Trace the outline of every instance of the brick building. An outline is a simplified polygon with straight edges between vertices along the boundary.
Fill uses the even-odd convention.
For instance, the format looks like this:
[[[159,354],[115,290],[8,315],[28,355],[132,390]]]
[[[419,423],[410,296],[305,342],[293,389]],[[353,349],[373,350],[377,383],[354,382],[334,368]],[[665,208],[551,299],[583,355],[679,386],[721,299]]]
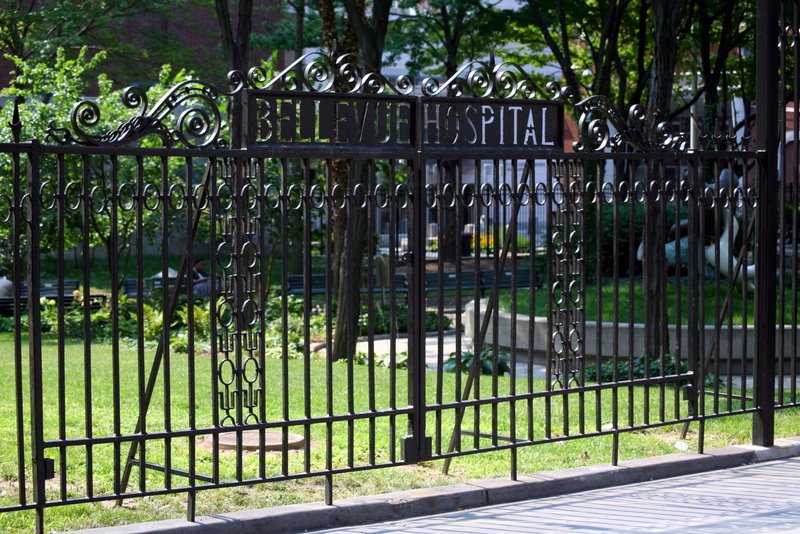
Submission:
[[[170,63],[175,70],[185,68],[194,72],[198,76],[213,83],[224,83],[229,68],[224,59],[221,42],[221,33],[213,5],[201,6],[194,5],[181,7],[172,12],[145,12],[132,17],[113,31],[115,43],[100,43],[114,49],[99,67],[118,84],[146,83],[154,81],[162,64]],[[254,34],[267,32],[282,15],[279,0],[268,0],[264,2],[257,2],[254,8],[252,30]],[[11,79],[12,63],[0,56],[0,87],[6,87]],[[260,49],[251,44],[250,65],[257,65],[260,59],[268,57],[271,51]]]

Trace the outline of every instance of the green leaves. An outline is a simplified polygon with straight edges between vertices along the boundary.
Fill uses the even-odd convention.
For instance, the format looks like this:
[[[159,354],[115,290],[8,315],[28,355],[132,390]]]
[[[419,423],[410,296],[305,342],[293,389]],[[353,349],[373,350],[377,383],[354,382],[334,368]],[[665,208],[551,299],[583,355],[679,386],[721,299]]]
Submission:
[[[508,353],[502,351],[494,352],[489,346],[481,350],[478,364],[481,375],[491,375],[496,374],[502,376],[511,372]],[[456,372],[469,373],[474,364],[473,361],[475,357],[473,351],[463,351],[460,356],[456,353],[451,353],[450,358],[443,363],[443,371],[455,373]]]

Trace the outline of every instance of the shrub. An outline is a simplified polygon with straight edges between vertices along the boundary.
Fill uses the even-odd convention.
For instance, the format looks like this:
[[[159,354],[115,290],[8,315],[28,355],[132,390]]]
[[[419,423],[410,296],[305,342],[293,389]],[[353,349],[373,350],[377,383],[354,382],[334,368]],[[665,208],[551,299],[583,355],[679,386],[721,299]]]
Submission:
[[[678,367],[675,357],[668,353],[664,357],[664,375],[688,374],[689,370],[688,359],[682,358]],[[630,364],[630,379],[645,378],[645,357],[641,355],[633,358]],[[600,370],[600,381],[605,383],[614,381],[614,364],[612,360],[607,360],[602,363]],[[617,366],[616,381],[629,380],[629,364],[628,359],[618,361]],[[651,358],[649,362],[649,371],[648,376],[661,376],[661,358]],[[594,382],[597,378],[597,368],[594,364],[585,367],[584,375],[586,380]],[[708,374],[704,381],[707,386],[713,387],[716,380],[713,375]],[[689,381],[682,381],[683,385]]]
[[[391,315],[389,307],[375,306],[373,318],[375,335],[386,334],[391,332]],[[395,315],[397,326],[397,333],[403,333],[408,332],[409,328],[408,307],[397,307],[395,311]],[[438,330],[439,326],[440,315],[436,311],[428,310],[425,314],[425,330],[429,332]],[[368,308],[364,307],[359,318],[359,335],[365,336],[370,334],[369,325],[370,316]],[[445,330],[450,327],[452,323],[451,319],[445,315],[441,315],[442,326]]]
[[[470,351],[463,351],[459,362],[457,353],[451,353],[449,358],[443,363],[443,371],[448,372],[456,372],[459,370],[463,373],[468,373],[473,365],[474,352]],[[479,368],[482,375],[490,375],[494,374],[495,366],[495,354],[492,349],[487,347],[480,352]],[[509,357],[508,353],[502,351],[498,351],[496,356],[497,370],[500,376],[510,372]]]
[[[374,354],[373,358],[375,366],[388,368],[392,367],[391,362],[391,355],[387,353],[383,353],[381,354]],[[399,369],[406,369],[408,365],[408,351],[403,351],[395,354],[395,363],[394,368]],[[354,359],[354,363],[361,365],[369,365],[369,357],[365,352],[358,351]],[[342,363],[346,363],[346,360],[338,360]]]

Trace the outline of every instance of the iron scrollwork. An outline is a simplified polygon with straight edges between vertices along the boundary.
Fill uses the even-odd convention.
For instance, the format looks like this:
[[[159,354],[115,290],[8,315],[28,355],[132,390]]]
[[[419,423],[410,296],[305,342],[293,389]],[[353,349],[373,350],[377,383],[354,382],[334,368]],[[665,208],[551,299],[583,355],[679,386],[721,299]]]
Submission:
[[[542,88],[522,67],[510,62],[502,62],[495,65],[493,54],[487,62],[475,60],[464,65],[449,78],[443,82],[431,77],[423,79],[420,89],[424,96],[463,96],[482,97],[540,99],[556,101],[560,100],[569,101],[574,98],[576,92],[570,87],[563,88],[553,81],[548,83]]]
[[[609,149],[614,152],[630,148],[636,151],[644,152],[685,151],[687,147],[686,135],[682,133],[674,133],[669,122],[655,122],[642,106],[637,104],[630,106],[627,121],[617,112],[605,96],[591,96],[576,104],[579,115],[578,127],[579,139],[574,145],[575,151],[590,152],[597,152]]]
[[[365,71],[361,65],[358,56],[354,54],[337,55],[335,52],[329,55],[322,52],[312,52],[299,58],[272,78],[269,78],[267,72],[262,67],[254,67],[249,70],[247,78],[248,87],[255,90],[270,91],[282,90],[287,91],[304,91],[322,93],[333,92],[408,95],[414,91],[414,80],[406,75],[401,75],[392,82],[379,73]]]
[[[225,146],[225,141],[220,136],[223,124],[220,101],[225,97],[234,95],[244,87],[244,76],[236,70],[227,75],[232,90],[223,91],[208,83],[193,79],[177,83],[150,109],[146,91],[138,87],[127,87],[122,96],[123,105],[131,109],[138,109],[138,114],[124,122],[116,128],[100,135],[90,133],[91,129],[100,123],[101,112],[96,102],[91,100],[81,101],[72,108],[70,120],[72,128],[59,128],[53,121],[49,125],[46,138],[60,144],[78,144],[90,146],[120,146],[129,144],[148,136],[160,138],[164,146],[182,146],[192,148]]]

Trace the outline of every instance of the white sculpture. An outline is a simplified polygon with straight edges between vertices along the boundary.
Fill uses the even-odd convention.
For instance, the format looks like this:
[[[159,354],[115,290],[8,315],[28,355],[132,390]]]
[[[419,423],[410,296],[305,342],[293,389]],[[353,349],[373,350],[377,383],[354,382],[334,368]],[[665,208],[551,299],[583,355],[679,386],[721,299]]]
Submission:
[[[704,255],[707,262],[711,265],[716,267],[721,274],[728,278],[732,278],[734,273],[739,270],[736,280],[737,284],[741,285],[744,276],[747,281],[747,289],[750,291],[755,289],[754,279],[756,264],[749,265],[745,264],[739,269],[739,259],[735,253],[731,262],[730,256],[732,245],[738,234],[739,230],[739,226],[737,218],[731,215],[728,209],[725,209],[723,213],[724,228],[722,234],[716,243],[712,243],[704,248]],[[716,265],[716,248],[719,247],[719,265]],[[732,266],[733,272],[730,271]]]
[[[739,259],[735,253],[732,262],[730,257],[732,245],[735,241],[739,231],[739,224],[737,218],[731,215],[729,210],[725,209],[722,214],[723,226],[723,232],[717,240],[704,247],[704,257],[708,265],[718,270],[720,274],[728,278],[732,278],[733,274],[739,271],[736,278],[736,283],[741,285],[744,276],[747,281],[747,287],[748,291],[754,290],[755,268],[755,264],[749,265],[744,265],[738,270]],[[668,266],[675,266],[677,256],[676,247],[680,248],[682,263],[688,256],[689,237],[685,236],[675,241],[670,241],[665,244],[665,253]],[[636,259],[641,262],[644,255],[644,242],[642,241],[637,250]],[[716,261],[716,251],[719,247],[719,265]]]

